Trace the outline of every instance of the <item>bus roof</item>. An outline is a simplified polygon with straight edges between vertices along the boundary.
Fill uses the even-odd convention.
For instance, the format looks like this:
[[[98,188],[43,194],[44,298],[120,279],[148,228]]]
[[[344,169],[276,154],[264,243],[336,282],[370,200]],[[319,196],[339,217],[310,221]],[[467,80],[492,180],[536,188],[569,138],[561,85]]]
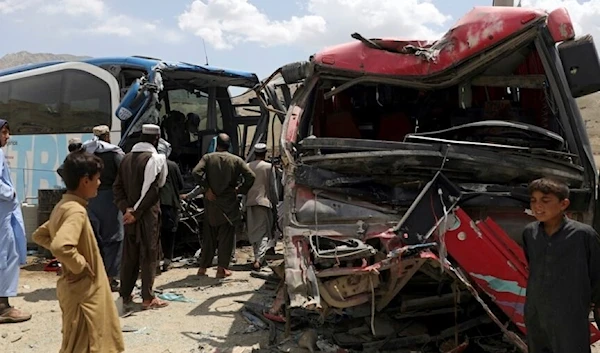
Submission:
[[[137,56],[131,56],[127,57],[106,57],[77,60],[97,66],[114,65],[122,65],[149,71],[160,62],[167,66],[166,71],[175,71],[194,72],[212,76],[226,77],[234,79],[233,85],[243,87],[251,88],[260,83],[257,75],[253,73],[235,70],[224,69],[206,65],[198,65],[182,62],[163,61],[159,59],[141,57]],[[28,64],[2,70],[0,70],[0,77],[13,74],[63,63],[68,61],[50,61],[38,63]]]

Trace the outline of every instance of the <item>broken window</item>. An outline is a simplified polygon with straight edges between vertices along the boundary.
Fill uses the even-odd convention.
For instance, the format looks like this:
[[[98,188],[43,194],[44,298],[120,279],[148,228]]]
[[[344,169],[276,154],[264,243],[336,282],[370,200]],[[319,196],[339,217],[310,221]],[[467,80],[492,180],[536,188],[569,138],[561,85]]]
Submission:
[[[341,89],[349,81],[329,79],[321,81],[312,103],[312,117],[310,133],[319,138],[345,138],[400,142],[447,140],[452,140],[567,151],[567,147],[561,137],[562,131],[541,61],[536,51],[530,46],[512,54],[461,84],[434,90],[427,90],[383,84],[375,82],[354,85]],[[533,132],[529,130],[529,125],[541,128]]]

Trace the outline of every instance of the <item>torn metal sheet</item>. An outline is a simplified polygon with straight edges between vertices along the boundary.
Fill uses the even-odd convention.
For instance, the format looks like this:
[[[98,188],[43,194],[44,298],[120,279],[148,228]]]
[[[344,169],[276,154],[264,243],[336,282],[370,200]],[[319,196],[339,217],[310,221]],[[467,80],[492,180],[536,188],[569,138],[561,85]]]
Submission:
[[[376,305],[377,311],[382,311],[400,292],[408,282],[426,261],[426,259],[416,258],[411,259],[407,259],[392,267],[390,272],[391,276],[390,282],[388,284],[388,289],[379,300]]]
[[[353,275],[343,276],[323,282],[323,288],[336,300],[340,300],[345,301],[346,299],[356,295],[368,292],[375,288],[379,287],[380,282],[378,274],[372,272],[370,273],[366,273],[362,275]]]
[[[316,54],[313,60],[322,69],[334,68],[338,70],[359,71],[373,75],[402,76],[428,76],[441,72],[474,55],[501,43],[511,37],[526,30],[547,19],[548,13],[542,10],[527,8],[514,8],[509,11],[495,7],[476,7],[458,21],[441,39],[431,44],[418,42],[406,43],[400,51],[391,49],[400,41],[392,39],[373,39],[372,41],[384,49],[367,46],[364,42],[358,41],[331,47]]]

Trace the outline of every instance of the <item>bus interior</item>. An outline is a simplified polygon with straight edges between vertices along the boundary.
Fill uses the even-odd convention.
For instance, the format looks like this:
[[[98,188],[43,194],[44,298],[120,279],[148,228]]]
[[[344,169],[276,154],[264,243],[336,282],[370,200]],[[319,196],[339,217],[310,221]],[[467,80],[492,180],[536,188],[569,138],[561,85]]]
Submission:
[[[210,151],[212,139],[220,132],[225,132],[231,137],[232,145],[231,152],[245,159],[252,159],[252,146],[259,141],[265,142],[274,124],[270,123],[272,115],[266,106],[259,104],[259,99],[253,89],[259,82],[255,75],[233,77],[224,73],[206,73],[199,70],[181,70],[162,68],[161,72],[163,88],[156,91],[156,101],[151,103],[146,112],[141,113],[138,122],[134,117],[121,122],[122,139],[121,144],[125,152],[129,152],[140,136],[139,128],[127,136],[131,124],[154,123],[161,126],[162,137],[171,144],[172,151],[169,158],[178,164],[184,178],[184,191],[188,191],[195,187],[191,171],[203,155]],[[140,69],[121,66],[118,73],[112,72],[119,82],[123,103],[127,93],[141,77],[149,76],[148,72]],[[234,87],[247,90],[238,96],[231,96],[230,89]],[[263,95],[262,99],[269,100]]]

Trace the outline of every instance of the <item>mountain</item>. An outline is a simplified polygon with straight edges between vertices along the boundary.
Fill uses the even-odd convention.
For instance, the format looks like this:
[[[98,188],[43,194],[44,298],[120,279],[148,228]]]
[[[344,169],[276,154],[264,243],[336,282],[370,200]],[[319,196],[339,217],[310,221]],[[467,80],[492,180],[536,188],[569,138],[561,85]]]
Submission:
[[[90,58],[86,56],[78,56],[67,54],[36,53],[32,53],[25,51],[21,51],[16,53],[7,54],[0,58],[0,70],[21,65],[42,62],[47,61],[51,61],[68,60],[73,61]]]

